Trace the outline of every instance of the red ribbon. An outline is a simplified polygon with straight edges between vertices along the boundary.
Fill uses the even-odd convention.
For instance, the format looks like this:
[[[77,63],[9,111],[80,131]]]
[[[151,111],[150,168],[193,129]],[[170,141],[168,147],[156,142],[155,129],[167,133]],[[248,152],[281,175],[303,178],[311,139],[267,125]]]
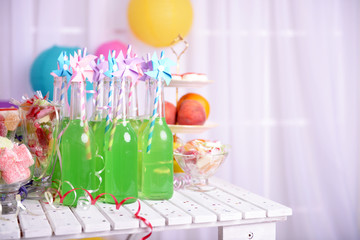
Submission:
[[[102,193],[98,195],[94,198],[91,193],[87,190],[82,188],[75,188],[68,191],[63,195],[61,195],[61,194],[57,189],[51,188],[52,189],[59,195],[60,199],[60,201],[61,205],[66,197],[67,196],[72,192],[78,190],[82,190],[86,192],[90,198],[91,202],[91,205],[95,205],[95,204],[99,198],[107,194],[111,196],[114,200],[115,204],[117,210],[119,210],[122,205],[127,201],[131,199],[136,199],[138,203],[138,208],[135,214],[134,213],[135,218],[136,218],[142,221],[146,226],[150,228],[150,233],[143,237],[141,240],[145,240],[149,238],[152,234],[153,230],[153,226],[152,225],[146,218],[139,216],[141,208],[141,205],[139,200],[133,197],[128,197],[124,199],[120,202],[119,203],[117,199],[113,194],[107,193]]]

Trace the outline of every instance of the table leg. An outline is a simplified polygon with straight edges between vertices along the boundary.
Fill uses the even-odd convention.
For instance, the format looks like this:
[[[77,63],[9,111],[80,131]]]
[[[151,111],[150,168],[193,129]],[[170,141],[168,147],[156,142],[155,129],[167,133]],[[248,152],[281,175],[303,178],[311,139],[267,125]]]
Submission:
[[[268,223],[249,224],[245,225],[225,226],[218,227],[218,239],[221,240],[246,240],[250,239],[257,240],[275,240],[276,238],[276,224],[275,222],[272,222]]]

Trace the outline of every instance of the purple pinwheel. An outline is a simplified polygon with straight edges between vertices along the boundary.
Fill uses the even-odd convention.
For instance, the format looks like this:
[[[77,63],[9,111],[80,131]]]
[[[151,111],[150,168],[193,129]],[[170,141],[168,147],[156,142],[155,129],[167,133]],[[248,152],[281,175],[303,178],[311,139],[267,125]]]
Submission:
[[[98,82],[101,78],[102,79],[106,77],[105,73],[108,71],[108,64],[105,60],[103,55],[99,55],[101,56],[98,58],[97,64],[94,59],[90,64],[90,65],[94,72],[93,79],[94,82]]]
[[[120,53],[116,59],[117,62],[119,67],[119,70],[113,73],[114,76],[117,76],[122,78],[129,77],[134,80],[136,79],[137,80],[139,74],[137,64],[139,64],[143,62],[144,61],[140,58],[136,57],[132,58],[130,56],[131,49],[131,45],[129,45],[128,48],[126,57],[125,59],[121,50]]]
[[[58,58],[58,68],[57,70],[53,70],[51,74],[52,75],[55,77],[66,77],[68,81],[72,76],[72,70],[70,66],[70,62],[67,55],[66,56],[66,52],[61,52],[61,53]]]
[[[170,71],[170,67],[175,65],[175,63],[171,60],[168,58],[164,58],[164,51],[162,51],[161,54],[160,59],[158,59],[156,54],[155,52],[152,58],[152,71],[148,71],[144,73],[149,76],[158,80],[163,79],[164,79],[167,85],[169,85],[171,81],[172,77]]]
[[[150,71],[154,70],[152,68],[152,62],[150,57],[150,53],[147,54],[147,59],[144,59],[140,66],[140,68],[143,74],[142,75],[138,80],[143,81],[147,81],[145,80],[152,78],[144,73]]]

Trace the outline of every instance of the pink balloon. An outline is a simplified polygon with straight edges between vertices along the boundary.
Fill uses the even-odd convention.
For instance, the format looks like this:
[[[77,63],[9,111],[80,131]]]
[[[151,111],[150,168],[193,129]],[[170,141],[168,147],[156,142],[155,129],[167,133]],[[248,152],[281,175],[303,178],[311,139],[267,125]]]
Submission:
[[[128,46],[125,44],[117,40],[112,41],[106,42],[105,42],[98,47],[95,53],[95,55],[99,57],[101,53],[102,54],[103,54],[105,58],[106,59],[107,59],[109,51],[115,50],[116,52],[116,56],[122,51],[125,57],[126,55],[126,54]],[[135,52],[131,51],[131,57],[134,57],[134,53]]]

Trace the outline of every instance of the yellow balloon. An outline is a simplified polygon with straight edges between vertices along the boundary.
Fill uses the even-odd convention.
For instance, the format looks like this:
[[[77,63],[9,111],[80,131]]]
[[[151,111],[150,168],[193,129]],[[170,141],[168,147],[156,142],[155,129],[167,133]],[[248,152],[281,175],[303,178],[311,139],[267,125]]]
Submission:
[[[193,18],[193,13],[190,0],[130,0],[128,7],[128,19],[130,27],[135,36],[144,42],[155,47],[163,47],[170,46],[172,42],[180,33],[183,38],[187,35],[191,27]]]

